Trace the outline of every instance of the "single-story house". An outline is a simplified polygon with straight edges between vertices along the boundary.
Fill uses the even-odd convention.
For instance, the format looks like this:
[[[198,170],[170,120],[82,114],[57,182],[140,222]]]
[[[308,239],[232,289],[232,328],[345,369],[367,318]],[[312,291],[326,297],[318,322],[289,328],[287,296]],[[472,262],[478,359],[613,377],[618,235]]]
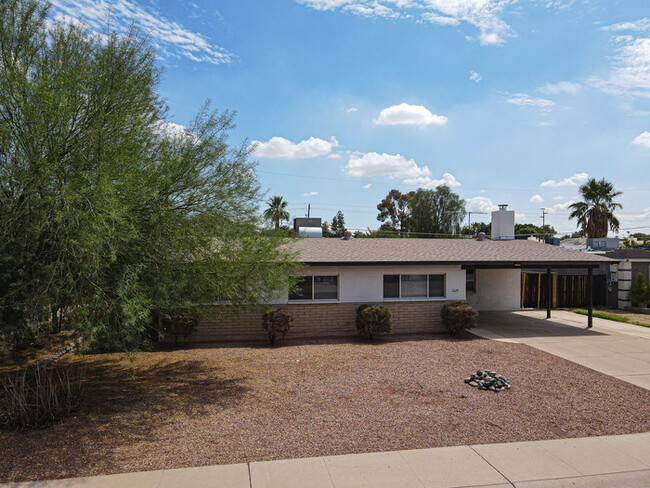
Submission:
[[[353,238],[349,236],[342,238],[305,238],[296,240],[292,246],[305,266],[299,288],[272,305],[289,310],[293,317],[293,326],[287,337],[299,338],[331,336],[352,336],[356,334],[355,321],[357,307],[362,304],[382,304],[393,312],[393,333],[445,332],[440,317],[440,310],[445,303],[466,301],[480,311],[495,310],[519,310],[521,302],[521,271],[528,268],[546,269],[549,274],[553,268],[587,268],[590,276],[593,268],[616,262],[604,256],[585,253],[537,242],[504,237],[489,239],[483,237],[468,239]],[[188,339],[197,341],[220,340],[260,340],[266,338],[260,322],[263,309],[252,307],[243,311],[221,306],[219,314],[202,318],[195,333]]]

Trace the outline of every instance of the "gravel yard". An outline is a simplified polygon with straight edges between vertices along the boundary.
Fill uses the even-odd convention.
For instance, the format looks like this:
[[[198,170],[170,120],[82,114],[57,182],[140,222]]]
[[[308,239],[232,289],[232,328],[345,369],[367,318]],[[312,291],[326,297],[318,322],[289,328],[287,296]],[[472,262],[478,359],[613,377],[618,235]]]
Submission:
[[[56,425],[26,432],[0,432],[0,482],[73,477],[157,469],[373,451],[629,433],[650,431],[650,392],[524,345],[465,338],[453,339],[442,336],[426,336],[377,343],[315,341],[276,347],[201,347],[125,355],[66,356],[61,362],[79,361],[88,364],[86,402],[76,416]],[[478,369],[494,369],[508,378],[513,388],[499,393],[478,390],[462,382]]]

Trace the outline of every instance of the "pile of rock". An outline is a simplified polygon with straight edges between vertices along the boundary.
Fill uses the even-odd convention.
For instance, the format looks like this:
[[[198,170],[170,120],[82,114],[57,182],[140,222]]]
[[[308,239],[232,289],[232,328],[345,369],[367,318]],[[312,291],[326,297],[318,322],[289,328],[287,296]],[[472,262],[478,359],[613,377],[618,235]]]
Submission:
[[[511,387],[510,382],[504,377],[493,371],[489,370],[483,371],[479,369],[476,373],[464,380],[465,383],[482,390],[489,390],[499,392],[505,389],[510,389]]]

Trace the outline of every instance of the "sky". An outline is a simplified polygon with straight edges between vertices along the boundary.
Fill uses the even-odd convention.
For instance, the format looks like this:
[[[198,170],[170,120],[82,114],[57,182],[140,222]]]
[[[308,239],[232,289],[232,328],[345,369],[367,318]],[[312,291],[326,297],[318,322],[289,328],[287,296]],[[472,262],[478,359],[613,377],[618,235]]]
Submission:
[[[52,18],[80,19],[90,28],[100,32],[110,19],[111,28],[124,31],[131,23],[147,32],[157,51],[164,76],[159,90],[169,107],[168,122],[186,126],[208,98],[219,109],[236,111],[236,123],[230,141],[249,146],[258,165],[255,171],[266,196],[281,195],[288,201],[292,218],[305,216],[310,203],[312,216],[330,221],[339,209],[344,213],[347,227],[355,229],[378,228],[376,206],[393,187],[403,192],[447,184],[467,202],[474,221],[489,221],[489,213],[502,203],[516,212],[516,222],[541,225],[544,207],[547,221],[561,234],[577,230],[566,207],[579,199],[578,187],[589,178],[607,178],[619,191],[621,233],[650,232],[650,0],[195,0],[183,3],[176,0],[53,0]]]

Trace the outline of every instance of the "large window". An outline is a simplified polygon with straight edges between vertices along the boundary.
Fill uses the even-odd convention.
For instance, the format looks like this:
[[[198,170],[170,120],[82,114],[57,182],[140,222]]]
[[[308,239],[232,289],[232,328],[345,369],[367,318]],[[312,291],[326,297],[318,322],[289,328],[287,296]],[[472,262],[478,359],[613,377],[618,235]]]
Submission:
[[[338,276],[305,276],[300,279],[296,286],[296,289],[289,294],[289,300],[338,300]]]
[[[466,291],[471,292],[475,292],[476,290],[476,270],[472,268],[473,269],[466,269]]]
[[[445,297],[445,274],[433,274],[429,275],[423,274],[421,275],[384,275],[384,298],[426,298]]]

